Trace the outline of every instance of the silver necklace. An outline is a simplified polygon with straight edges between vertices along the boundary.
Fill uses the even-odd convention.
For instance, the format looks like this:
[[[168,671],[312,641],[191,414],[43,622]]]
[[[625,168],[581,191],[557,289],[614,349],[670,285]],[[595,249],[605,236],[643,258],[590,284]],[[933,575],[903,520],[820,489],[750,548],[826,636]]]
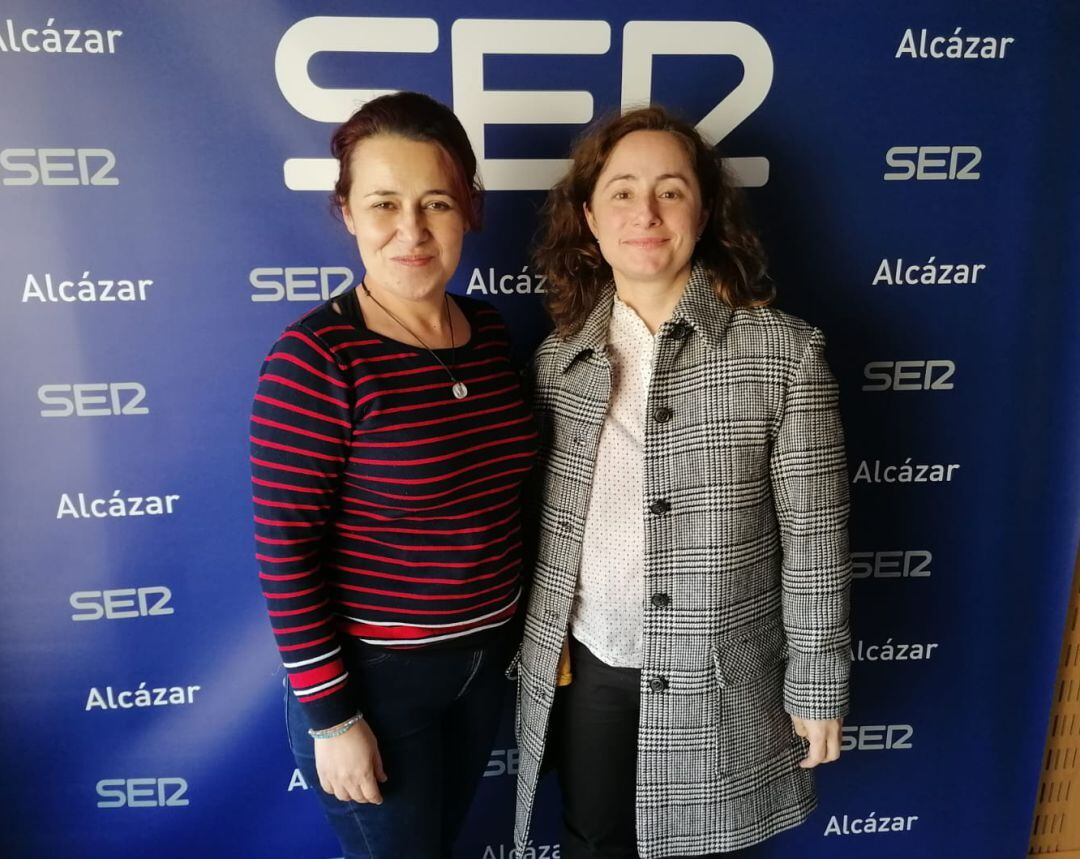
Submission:
[[[440,364],[447,373],[452,384],[451,390],[455,399],[464,399],[468,394],[468,389],[464,382],[460,381],[448,365],[413,331],[374,297],[363,280],[361,285],[366,295],[386,314],[425,348],[434,360]],[[444,291],[444,304],[448,325],[450,330],[451,348],[451,364],[455,364],[456,352],[453,330],[453,325],[450,313],[448,297]]]

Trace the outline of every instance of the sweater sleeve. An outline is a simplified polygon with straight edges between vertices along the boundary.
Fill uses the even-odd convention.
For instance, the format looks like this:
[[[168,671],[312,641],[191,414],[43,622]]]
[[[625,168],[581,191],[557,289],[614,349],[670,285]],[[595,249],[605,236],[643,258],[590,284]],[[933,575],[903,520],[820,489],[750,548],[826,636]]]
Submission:
[[[782,544],[782,610],[789,652],[785,684],[785,708],[793,715],[816,720],[837,718],[847,714],[850,665],[849,613],[851,568],[847,528],[849,502],[844,439],[838,408],[838,387],[824,359],[824,336],[814,328],[788,388],[785,405],[771,455],[770,472]]]
[[[324,341],[301,323],[291,326],[273,346],[261,370],[251,416],[250,441],[256,551],[260,580],[274,634],[290,683],[313,728],[324,728],[343,722],[357,711],[359,703],[349,684],[321,560],[323,539],[339,492],[351,438],[351,390],[342,367]]]

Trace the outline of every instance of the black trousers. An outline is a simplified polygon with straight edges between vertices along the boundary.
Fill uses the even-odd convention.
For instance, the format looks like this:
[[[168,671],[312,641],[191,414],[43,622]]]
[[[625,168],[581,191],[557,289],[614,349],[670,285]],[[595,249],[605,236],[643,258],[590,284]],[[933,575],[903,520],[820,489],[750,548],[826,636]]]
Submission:
[[[552,755],[563,798],[562,859],[636,859],[635,795],[640,673],[638,669],[611,667],[599,660],[583,644],[570,637],[572,683],[557,690],[552,717]],[[750,850],[715,855],[724,859],[750,859]]]

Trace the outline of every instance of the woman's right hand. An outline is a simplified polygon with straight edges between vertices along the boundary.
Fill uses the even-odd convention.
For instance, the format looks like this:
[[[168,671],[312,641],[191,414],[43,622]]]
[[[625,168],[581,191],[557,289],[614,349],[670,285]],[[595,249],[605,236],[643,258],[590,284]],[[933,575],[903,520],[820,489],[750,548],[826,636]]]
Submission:
[[[382,804],[382,796],[378,784],[387,781],[376,739],[366,720],[362,719],[343,734],[329,739],[318,739],[314,740],[316,768],[322,789],[342,801]]]

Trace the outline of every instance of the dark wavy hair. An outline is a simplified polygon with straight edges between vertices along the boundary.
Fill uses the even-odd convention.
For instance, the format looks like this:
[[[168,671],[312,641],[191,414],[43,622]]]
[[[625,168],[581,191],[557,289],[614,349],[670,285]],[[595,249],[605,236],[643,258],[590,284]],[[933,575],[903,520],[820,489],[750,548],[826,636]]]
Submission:
[[[482,224],[483,187],[477,174],[477,161],[466,132],[451,109],[421,92],[402,91],[381,96],[367,102],[336,130],[331,139],[331,151],[339,163],[339,176],[329,201],[336,212],[347,202],[352,183],[351,159],[356,146],[366,138],[380,134],[395,135],[414,141],[435,143],[446,153],[453,168],[454,194],[464,211],[469,230],[479,231]]]
[[[560,336],[578,332],[613,273],[587,225],[582,205],[590,202],[597,181],[618,141],[634,131],[662,131],[672,134],[686,149],[701,191],[703,206],[709,217],[692,256],[711,273],[720,298],[733,307],[768,305],[776,295],[766,273],[766,258],[761,242],[749,223],[742,192],[727,178],[718,154],[690,124],[659,105],[607,116],[588,128],[572,147],[570,171],[551,189],[541,213],[542,221],[533,250],[534,267],[548,279],[546,306]]]

